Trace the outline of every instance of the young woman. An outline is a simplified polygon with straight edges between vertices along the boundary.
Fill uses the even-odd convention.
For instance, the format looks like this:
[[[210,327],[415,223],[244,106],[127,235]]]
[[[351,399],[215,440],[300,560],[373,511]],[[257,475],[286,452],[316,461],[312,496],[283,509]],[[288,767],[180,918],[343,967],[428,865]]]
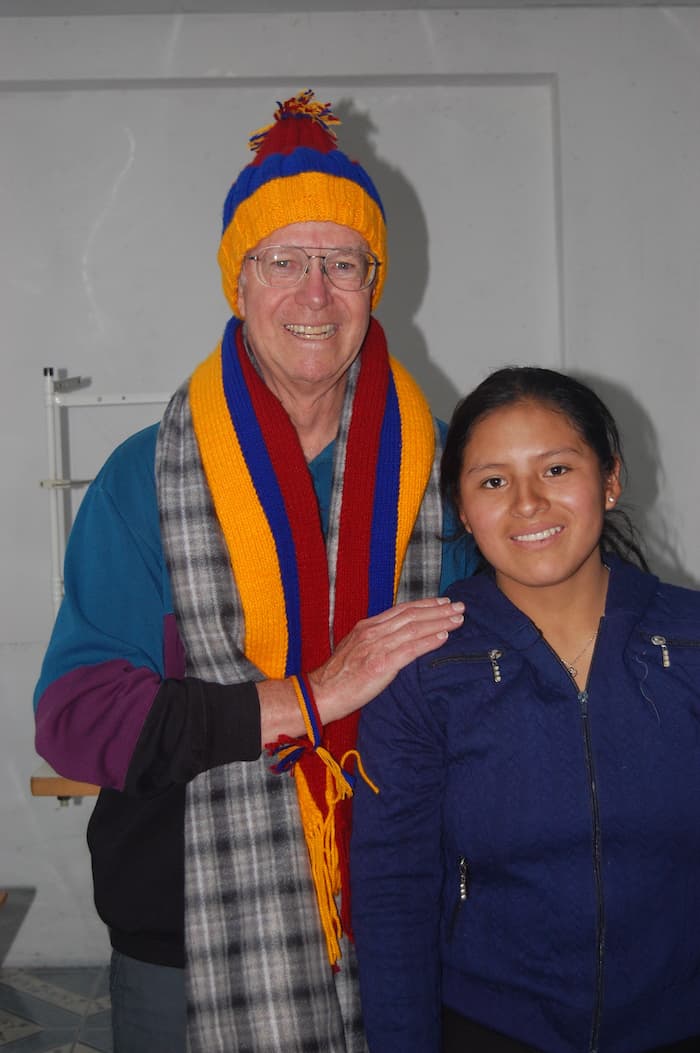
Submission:
[[[661,583],[649,573],[626,518],[616,507],[621,494],[622,456],[616,423],[594,392],[575,380],[549,370],[525,367],[497,371],[459,404],[451,422],[442,462],[442,487],[483,556],[484,572],[449,590],[467,605],[468,618],[439,652],[417,660],[363,713],[359,748],[366,771],[380,791],[376,797],[362,781],[356,792],[353,844],[353,916],[370,1053],[418,1053],[540,1050],[549,1053],[620,1053],[700,1049],[700,593]]]

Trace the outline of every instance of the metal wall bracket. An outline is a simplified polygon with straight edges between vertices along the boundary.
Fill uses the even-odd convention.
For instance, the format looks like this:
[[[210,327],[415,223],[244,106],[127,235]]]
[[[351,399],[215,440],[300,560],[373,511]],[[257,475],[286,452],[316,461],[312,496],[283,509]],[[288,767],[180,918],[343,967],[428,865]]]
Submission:
[[[70,478],[65,476],[63,461],[63,423],[61,411],[82,407],[92,407],[126,405],[161,405],[169,402],[170,394],[161,393],[151,394],[102,394],[85,391],[92,379],[79,376],[59,378],[54,367],[47,367],[43,369],[44,379],[44,396],[47,424],[48,457],[49,477],[40,481],[40,486],[48,491],[50,504],[50,516],[52,580],[51,584],[54,616],[58,611],[64,592],[63,571],[63,560],[66,542],[66,535],[63,500],[67,491],[88,486],[91,480]]]

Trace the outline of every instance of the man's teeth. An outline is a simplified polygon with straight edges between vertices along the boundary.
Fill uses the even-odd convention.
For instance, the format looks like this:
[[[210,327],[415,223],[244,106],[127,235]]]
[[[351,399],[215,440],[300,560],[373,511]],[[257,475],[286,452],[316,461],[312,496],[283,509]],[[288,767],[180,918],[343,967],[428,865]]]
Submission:
[[[335,331],[335,326],[330,324],[313,326],[309,325],[287,324],[285,327],[287,330],[295,335],[310,337],[322,337],[330,335]]]
[[[519,535],[514,535],[514,540],[519,541],[535,541],[544,540],[561,532],[562,527],[554,527],[538,532]]]

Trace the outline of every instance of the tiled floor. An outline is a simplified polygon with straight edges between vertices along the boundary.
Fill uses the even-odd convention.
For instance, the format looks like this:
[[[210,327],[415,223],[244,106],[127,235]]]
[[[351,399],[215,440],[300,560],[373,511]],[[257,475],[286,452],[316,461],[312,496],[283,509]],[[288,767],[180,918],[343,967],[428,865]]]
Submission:
[[[0,968],[0,1053],[112,1053],[108,983],[108,966],[96,967],[79,967],[22,969]]]

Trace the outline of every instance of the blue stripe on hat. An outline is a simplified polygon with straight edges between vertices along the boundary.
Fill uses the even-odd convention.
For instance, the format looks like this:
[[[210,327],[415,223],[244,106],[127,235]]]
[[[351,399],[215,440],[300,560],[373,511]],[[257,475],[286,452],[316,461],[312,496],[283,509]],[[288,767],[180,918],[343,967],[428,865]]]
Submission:
[[[374,184],[365,170],[359,163],[351,161],[341,150],[333,150],[324,154],[317,150],[302,146],[287,154],[271,154],[260,164],[250,164],[244,168],[230,189],[224,204],[223,215],[223,230],[227,229],[238,206],[266,183],[274,179],[297,175],[306,172],[316,172],[347,179],[357,184],[376,204],[385,218],[382,201]]]

